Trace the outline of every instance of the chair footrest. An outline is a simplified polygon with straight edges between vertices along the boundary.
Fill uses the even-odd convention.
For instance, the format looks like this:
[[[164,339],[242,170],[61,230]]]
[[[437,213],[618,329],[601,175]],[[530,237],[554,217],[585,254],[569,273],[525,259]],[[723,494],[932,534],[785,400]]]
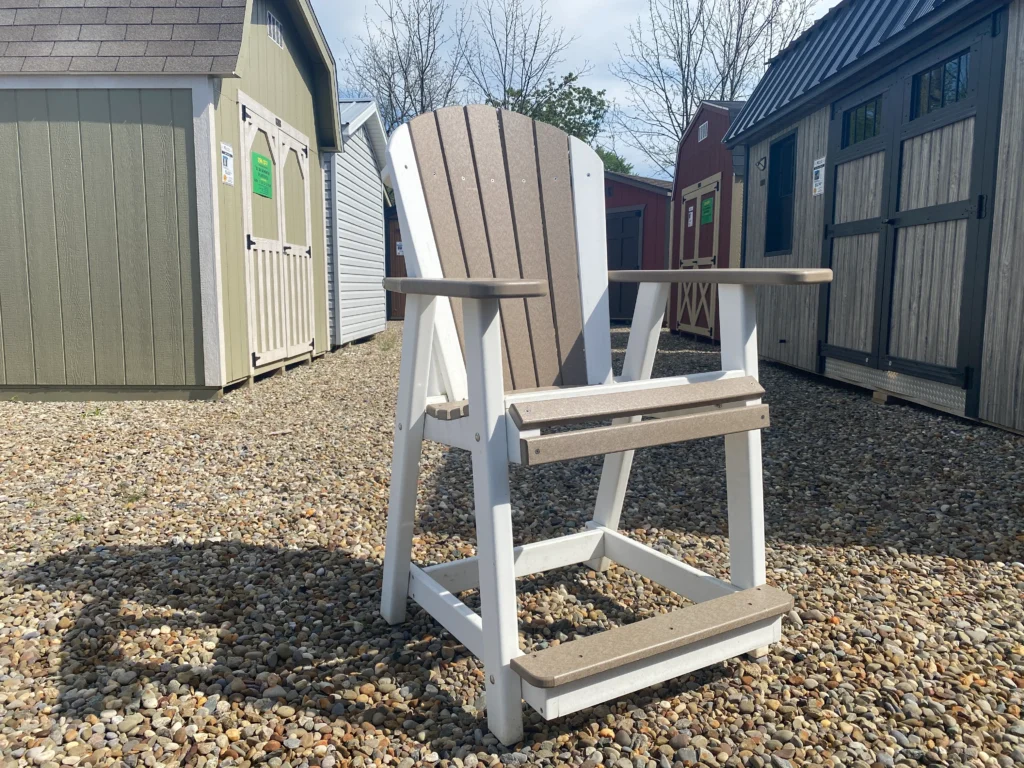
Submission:
[[[520,438],[521,464],[530,466],[552,462],[620,452],[690,440],[730,434],[764,428],[770,426],[768,405],[758,404],[654,420],[635,422]]]
[[[511,662],[512,669],[526,682],[539,688],[552,688],[593,676],[622,666],[785,614],[793,608],[793,599],[789,594],[769,586],[763,585],[704,602],[699,604],[515,658]]]

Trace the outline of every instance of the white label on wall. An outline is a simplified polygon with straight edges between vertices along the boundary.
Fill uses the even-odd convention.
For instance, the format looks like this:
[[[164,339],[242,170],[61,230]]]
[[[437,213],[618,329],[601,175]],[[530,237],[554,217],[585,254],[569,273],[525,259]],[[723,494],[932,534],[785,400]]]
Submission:
[[[689,205],[687,211],[687,227],[692,227],[694,222],[694,205]]]
[[[404,242],[400,241],[396,241],[396,252],[397,256],[404,256],[403,243]]]
[[[813,196],[818,196],[824,194],[825,170],[825,166],[826,158],[822,157],[815,160],[813,166],[812,191]]]
[[[222,182],[224,184],[234,186],[234,160],[233,149],[231,145],[221,142],[221,160]]]

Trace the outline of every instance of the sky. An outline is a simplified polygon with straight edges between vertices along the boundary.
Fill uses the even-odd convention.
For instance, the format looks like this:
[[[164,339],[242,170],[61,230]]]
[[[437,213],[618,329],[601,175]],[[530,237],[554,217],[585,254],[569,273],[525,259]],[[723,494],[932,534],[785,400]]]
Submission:
[[[622,43],[626,26],[633,22],[644,7],[643,0],[549,0],[547,7],[556,26],[564,27],[568,36],[577,38],[565,53],[565,60],[559,70],[579,71],[582,66],[589,65],[590,69],[582,83],[596,90],[606,90],[610,99],[622,101],[624,93],[621,84],[610,72],[609,65],[617,59],[615,46]],[[347,44],[364,32],[364,17],[367,13],[373,18],[380,18],[380,13],[373,0],[311,0],[333,53],[339,60],[339,73],[346,54]],[[634,165],[634,174],[655,175],[655,170],[641,154],[619,143],[614,148]],[[840,0],[817,0],[812,11],[812,19],[817,19]],[[453,0],[452,5],[459,5],[458,0]]]

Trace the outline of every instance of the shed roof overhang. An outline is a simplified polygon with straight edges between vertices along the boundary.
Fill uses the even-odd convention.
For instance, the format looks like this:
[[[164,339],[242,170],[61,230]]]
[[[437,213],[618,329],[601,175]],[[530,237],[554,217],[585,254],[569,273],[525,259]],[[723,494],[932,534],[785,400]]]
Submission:
[[[956,32],[972,25],[1006,4],[1010,0],[843,0],[775,57],[723,139],[728,147],[759,141],[807,114],[864,85]]]
[[[342,137],[339,120],[338,95],[335,59],[309,0],[284,0],[286,6],[297,23],[296,28],[309,54],[314,71],[315,99],[314,108],[316,115],[317,137],[321,151],[333,152],[342,150]]]

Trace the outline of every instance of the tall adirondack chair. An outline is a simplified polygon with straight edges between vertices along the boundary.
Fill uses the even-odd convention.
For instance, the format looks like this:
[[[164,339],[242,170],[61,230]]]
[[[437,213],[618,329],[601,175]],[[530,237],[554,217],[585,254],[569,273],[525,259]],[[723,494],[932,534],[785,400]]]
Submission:
[[[381,610],[388,623],[401,623],[411,597],[484,663],[488,727],[505,745],[522,739],[522,699],[550,720],[743,653],[761,653],[781,636],[781,618],[793,605],[790,595],[766,585],[760,430],[770,423],[758,376],[754,285],[822,284],[832,278],[827,269],[743,269],[607,272],[603,163],[591,147],[551,126],[505,110],[474,106],[446,108],[419,116],[392,134],[384,175],[395,191],[409,276],[384,280],[386,289],[407,295],[396,419]],[[622,535],[617,531],[634,449],[725,435],[731,582],[723,581]],[[518,640],[516,578],[578,563],[605,570],[611,560],[695,601],[696,605],[532,653],[523,653]],[[478,556],[423,568],[410,562],[422,440],[426,439],[471,452]],[[605,455],[593,520],[579,533],[514,547],[507,464],[531,466],[596,455]],[[650,375],[672,282],[716,283],[720,297],[722,371],[651,380]],[[621,377],[613,376],[608,299],[608,281],[641,283]],[[468,608],[456,595],[479,587],[481,614]]]

